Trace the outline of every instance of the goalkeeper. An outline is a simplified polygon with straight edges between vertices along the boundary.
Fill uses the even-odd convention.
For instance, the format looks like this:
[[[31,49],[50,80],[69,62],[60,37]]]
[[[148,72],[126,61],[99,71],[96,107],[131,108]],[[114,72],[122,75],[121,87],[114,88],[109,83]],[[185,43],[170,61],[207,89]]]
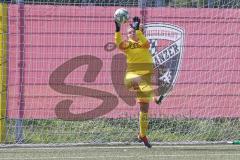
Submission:
[[[140,131],[138,135],[139,141],[143,142],[146,147],[151,148],[151,144],[149,142],[147,138],[146,133],[148,129],[148,116],[149,102],[153,100],[160,101],[154,98],[153,89],[151,83],[151,79],[153,72],[153,62],[151,54],[149,51],[150,44],[146,38],[143,34],[143,29],[140,25],[140,21],[139,17],[133,17],[133,24],[127,29],[128,35],[128,40],[123,40],[120,31],[120,25],[115,21],[116,30],[115,35],[115,42],[118,48],[125,53],[127,62],[127,68],[124,81],[125,86],[130,90],[134,90],[137,95],[136,99],[140,106],[139,125]]]

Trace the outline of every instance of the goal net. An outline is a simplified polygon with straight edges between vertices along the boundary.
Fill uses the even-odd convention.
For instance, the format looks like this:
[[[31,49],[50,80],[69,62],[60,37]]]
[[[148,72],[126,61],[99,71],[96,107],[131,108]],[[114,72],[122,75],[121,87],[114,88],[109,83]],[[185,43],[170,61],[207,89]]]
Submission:
[[[126,143],[135,142],[138,129],[138,121],[139,107],[136,102],[134,93],[128,91],[125,87],[123,81],[126,67],[125,56],[114,44],[114,36],[115,26],[113,20],[114,11],[122,6],[129,11],[131,17],[139,16],[144,23],[145,33],[151,44],[150,50],[155,64],[155,85],[161,88],[157,91],[166,97],[160,106],[151,102],[149,112],[149,137],[152,142],[224,142],[239,139],[240,118],[240,79],[238,75],[240,70],[240,37],[239,33],[240,23],[239,2],[214,0],[208,2],[201,0],[176,0],[172,1],[164,0],[141,1],[137,0],[88,0],[66,1],[25,0],[2,3],[2,8],[7,9],[7,14],[1,14],[2,24],[2,37],[7,36],[2,41],[2,61],[1,69],[2,103],[5,93],[6,109],[6,115],[3,103],[1,107],[2,135],[5,135],[1,143],[23,143],[46,144],[73,143],[109,143],[113,142]],[[124,38],[128,26],[124,24],[121,28]],[[2,23],[7,16],[7,23]]]

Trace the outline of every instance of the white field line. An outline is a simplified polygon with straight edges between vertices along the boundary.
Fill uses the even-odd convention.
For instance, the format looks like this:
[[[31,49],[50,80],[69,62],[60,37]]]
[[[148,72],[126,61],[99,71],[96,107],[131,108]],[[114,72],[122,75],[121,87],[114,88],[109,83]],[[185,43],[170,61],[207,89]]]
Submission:
[[[83,156],[70,157],[66,157],[60,156],[62,157],[43,157],[33,158],[35,157],[27,158],[22,158],[24,157],[18,158],[0,158],[0,160],[11,160],[9,159],[16,160],[29,160],[46,159],[91,159],[110,158],[124,158],[128,159],[129,158],[133,158],[137,159],[138,157],[138,156]],[[151,155],[139,156],[140,159],[144,158],[159,157],[201,157],[212,156],[210,157],[217,156],[240,156],[240,154],[202,154],[184,155],[177,154],[173,155]]]
[[[140,145],[127,145],[123,146],[122,144],[121,146],[115,145],[111,146],[107,146],[101,145],[103,146],[85,145],[87,146],[82,145],[64,146],[43,146],[27,145],[9,146],[0,146],[0,151],[5,150],[27,150],[49,150],[67,150],[65,149],[73,150],[74,148],[77,149],[127,149],[140,148],[144,148],[144,145],[142,144]],[[218,149],[226,148],[226,150],[230,148],[239,148],[239,145],[225,144],[223,145],[153,145],[153,148],[192,148],[190,149],[199,148],[220,148]]]

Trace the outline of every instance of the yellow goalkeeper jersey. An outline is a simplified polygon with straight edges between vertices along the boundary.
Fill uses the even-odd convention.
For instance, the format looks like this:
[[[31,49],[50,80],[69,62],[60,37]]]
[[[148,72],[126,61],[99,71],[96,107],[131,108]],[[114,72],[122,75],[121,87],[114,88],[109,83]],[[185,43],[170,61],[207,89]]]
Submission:
[[[122,37],[120,32],[115,32],[115,42],[118,48],[122,50],[126,54],[127,66],[127,72],[133,72],[141,75],[151,73],[153,72],[153,62],[151,54],[149,50],[149,45],[146,38],[140,30],[137,30],[136,32],[137,38],[138,36],[139,41],[135,41],[131,39],[130,39],[126,41],[122,41]]]

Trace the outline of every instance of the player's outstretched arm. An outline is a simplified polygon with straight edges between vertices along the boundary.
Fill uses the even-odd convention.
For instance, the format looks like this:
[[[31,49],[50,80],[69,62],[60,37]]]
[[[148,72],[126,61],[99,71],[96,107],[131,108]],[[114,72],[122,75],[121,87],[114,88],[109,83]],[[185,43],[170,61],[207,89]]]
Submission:
[[[126,49],[128,44],[126,44],[128,43],[122,40],[122,36],[120,31],[121,25],[115,21],[115,43],[119,49],[124,50]]]
[[[140,18],[138,17],[134,17],[133,20],[133,27],[136,31],[136,34],[139,39],[139,40],[142,44],[142,47],[147,48],[151,47],[150,46],[150,45],[147,39],[144,35],[142,31],[141,32],[142,28],[140,31]]]
[[[120,25],[118,22],[114,21],[115,23],[115,32],[120,32],[121,23]]]

